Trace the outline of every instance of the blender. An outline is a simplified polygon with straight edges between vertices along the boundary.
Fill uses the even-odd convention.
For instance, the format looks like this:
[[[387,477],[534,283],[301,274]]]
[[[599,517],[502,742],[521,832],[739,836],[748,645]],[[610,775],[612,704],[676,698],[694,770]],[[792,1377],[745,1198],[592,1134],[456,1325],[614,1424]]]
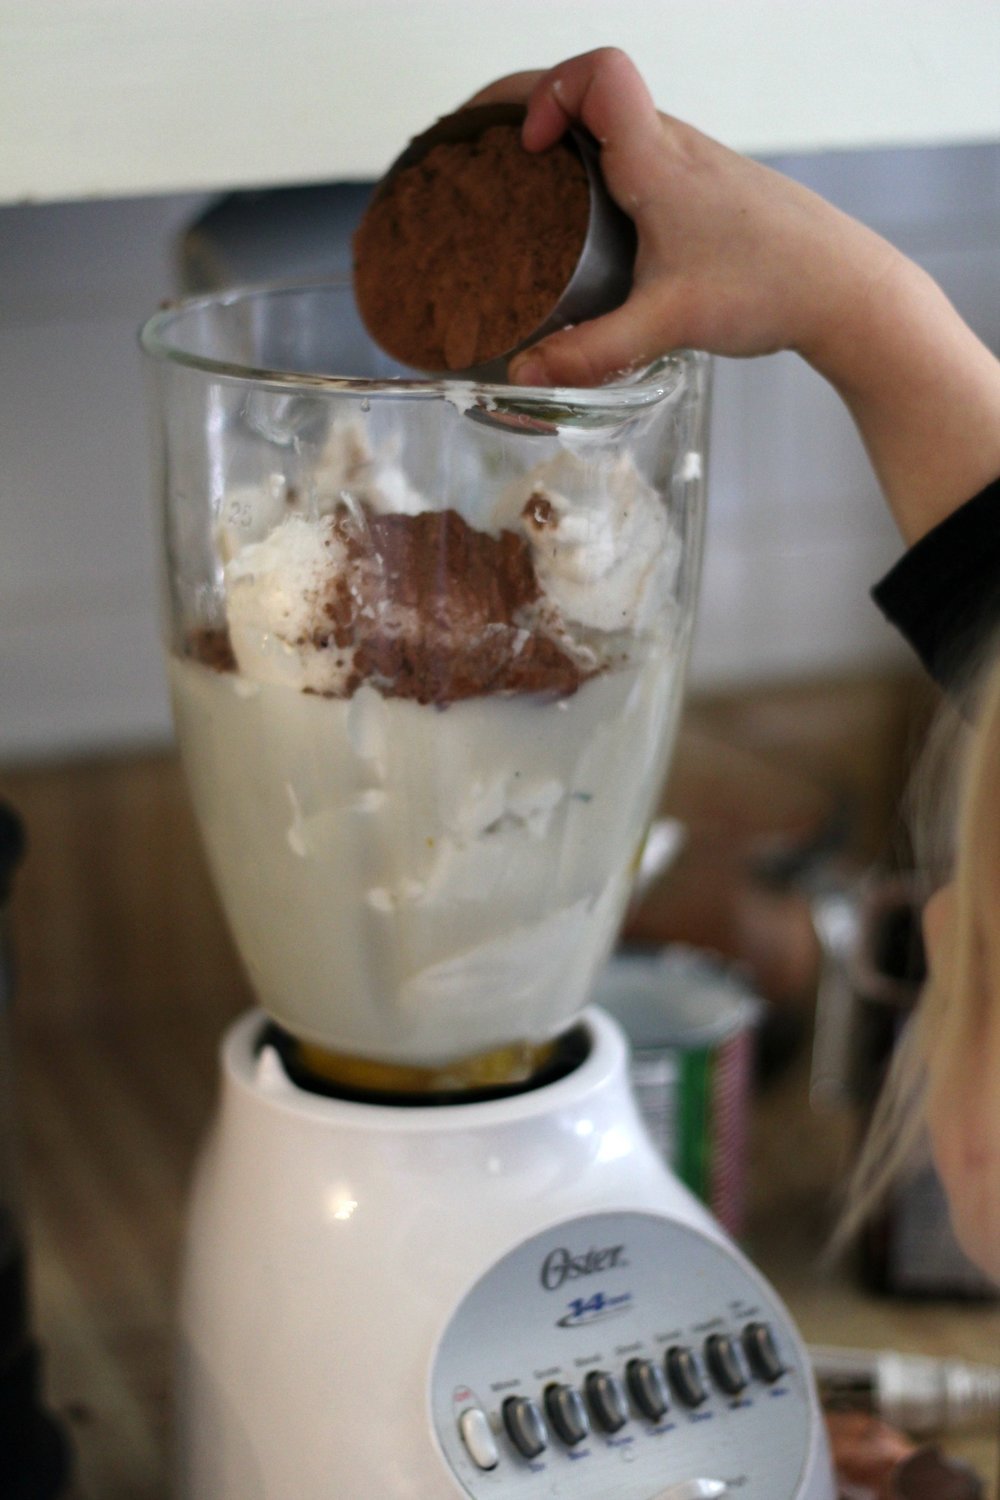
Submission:
[[[667,1170],[645,1133],[628,1086],[623,1032],[588,1001],[592,978],[613,944],[676,731],[702,544],[708,370],[704,358],[683,352],[603,389],[542,391],[413,376],[370,343],[346,284],[230,291],[166,307],[145,326],[164,543],[168,663],[180,749],[209,864],[261,1008],[235,1023],[221,1045],[221,1095],[192,1189],[182,1286],[176,1399],[178,1500],[427,1500],[444,1496],[651,1500],[831,1500],[835,1491],[805,1349],[778,1297],[696,1199]]]

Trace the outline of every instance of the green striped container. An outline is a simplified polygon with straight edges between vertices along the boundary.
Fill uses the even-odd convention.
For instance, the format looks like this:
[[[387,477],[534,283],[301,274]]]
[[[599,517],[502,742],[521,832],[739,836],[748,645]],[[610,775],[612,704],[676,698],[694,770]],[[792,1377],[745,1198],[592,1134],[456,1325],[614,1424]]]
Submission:
[[[670,1169],[705,1203],[730,1235],[739,1236],[744,1223],[754,1034],[761,1010],[761,1000],[730,972],[697,951],[672,946],[652,954],[624,952],[613,957],[599,976],[592,999],[623,1026],[631,1046],[631,1077],[640,1113],[654,1142]]]

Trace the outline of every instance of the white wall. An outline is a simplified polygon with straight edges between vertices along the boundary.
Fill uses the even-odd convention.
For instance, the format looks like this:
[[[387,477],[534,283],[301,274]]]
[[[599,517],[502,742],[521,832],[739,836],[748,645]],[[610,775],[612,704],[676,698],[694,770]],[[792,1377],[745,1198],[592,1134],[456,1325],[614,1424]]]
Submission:
[[[406,138],[496,75],[540,67],[596,46],[615,44],[633,55],[661,106],[740,150],[753,153],[956,143],[1000,138],[1000,9],[995,0],[614,0],[241,0],[224,4],[192,0],[0,0],[0,202],[118,196],[378,176]]]
[[[174,237],[203,199],[169,198],[0,208],[0,646],[0,759],[10,761],[166,741],[169,721],[157,639],[155,544],[145,447],[145,418],[134,329],[174,282],[170,257]],[[710,475],[711,500],[703,600],[694,661],[695,681],[703,685],[852,670],[901,659],[903,651],[867,597],[868,588],[900,550],[850,423],[826,387],[792,357],[718,366]],[[966,316],[997,349],[1000,341],[1000,147],[977,146],[777,159],[777,163],[884,230],[939,277]]]

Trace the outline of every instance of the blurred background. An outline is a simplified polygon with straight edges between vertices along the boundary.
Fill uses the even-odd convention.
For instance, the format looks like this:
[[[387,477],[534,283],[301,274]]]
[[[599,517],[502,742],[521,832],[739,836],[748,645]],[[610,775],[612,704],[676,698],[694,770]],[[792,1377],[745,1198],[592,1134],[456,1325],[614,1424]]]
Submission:
[[[23,1214],[51,1400],[74,1434],[81,1496],[154,1500],[163,1490],[171,1281],[186,1172],[212,1098],[215,1042],[226,1019],[251,1001],[208,884],[174,755],[158,636],[156,540],[136,328],[161,299],[198,285],[349,272],[350,236],[372,184],[408,138],[492,77],[609,43],[632,52],[661,106],[798,179],[879,230],[928,268],[990,347],[1000,350],[1000,7],[966,0],[809,4],[785,0],[622,0],[614,7],[582,0],[487,5],[471,0],[256,0],[206,7],[193,1],[0,0],[0,793],[27,828],[27,853],[14,870],[8,911],[18,979],[14,1019],[25,1186]],[[635,906],[626,936],[632,944],[687,943],[729,963],[766,1005],[751,1126],[747,1243],[814,1341],[857,1339],[984,1359],[1000,1340],[1000,1317],[990,1303],[954,1301],[955,1285],[923,1285],[920,1303],[883,1301],[893,1275],[871,1263],[833,1280],[817,1266],[864,1109],[815,1110],[808,1102],[816,994],[858,938],[868,891],[909,868],[902,797],[936,699],[867,594],[901,549],[850,421],[824,384],[792,356],[716,365],[703,590],[680,750],[660,811],[680,829],[679,851]],[[847,911],[838,949],[830,922]]]

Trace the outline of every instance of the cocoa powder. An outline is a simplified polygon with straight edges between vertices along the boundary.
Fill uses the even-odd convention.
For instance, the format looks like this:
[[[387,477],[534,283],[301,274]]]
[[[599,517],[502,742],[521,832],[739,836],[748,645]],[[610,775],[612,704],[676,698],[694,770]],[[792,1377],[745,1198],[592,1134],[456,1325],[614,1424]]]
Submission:
[[[331,521],[347,555],[348,567],[327,582],[320,606],[320,623],[302,648],[350,654],[351,666],[342,694],[349,698],[365,680],[384,695],[440,706],[481,695],[523,693],[569,696],[590,673],[546,630],[530,548],[523,537],[509,530],[494,536],[471,527],[455,510],[414,514],[365,512],[362,522],[345,511]],[[188,637],[187,653],[219,671],[237,669],[224,630],[197,630]]]
[[[378,623],[368,628],[363,601],[355,610],[355,668],[362,678],[384,684],[387,694],[439,705],[493,693],[573,693],[581,681],[580,667],[549,635],[526,627],[524,611],[538,600],[539,590],[526,540],[508,530],[495,537],[471,528],[455,510],[408,515],[396,514],[372,517],[362,545],[378,563],[373,573],[388,608],[375,612]]]
[[[359,309],[370,334],[393,358],[420,370],[438,372],[467,369],[506,354],[530,337],[556,306],[574,272],[586,239],[590,205],[587,172],[576,151],[562,142],[542,154],[526,152],[517,125],[493,125],[473,140],[438,143],[415,163],[400,170],[374,198],[354,237],[354,286]]]

